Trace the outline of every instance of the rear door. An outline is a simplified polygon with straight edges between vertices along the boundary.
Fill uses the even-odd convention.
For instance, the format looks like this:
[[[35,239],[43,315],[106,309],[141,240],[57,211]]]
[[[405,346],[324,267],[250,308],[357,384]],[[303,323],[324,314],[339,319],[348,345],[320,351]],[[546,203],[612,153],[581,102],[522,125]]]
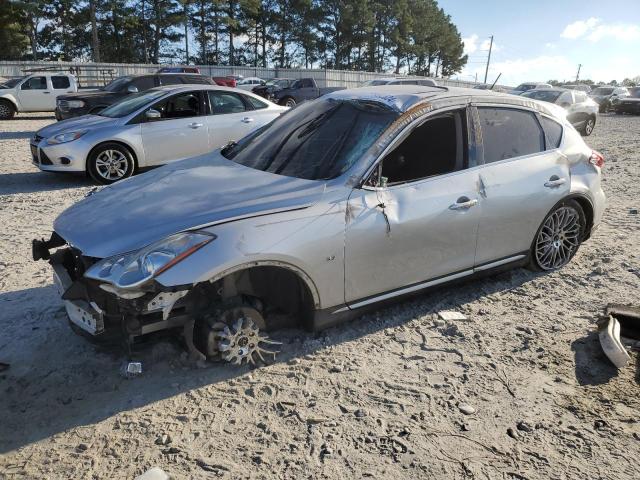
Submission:
[[[22,83],[19,88],[19,97],[22,111],[53,111],[55,108],[55,98],[45,76],[32,76]]]
[[[53,97],[52,104],[52,109],[55,109],[56,100],[59,95],[63,95],[69,93],[73,93],[73,88],[69,76],[65,75],[52,75],[50,78],[52,90],[52,94],[51,97]]]
[[[481,154],[483,165],[480,169],[480,217],[476,258],[476,267],[526,253],[529,249],[538,228],[551,208],[569,193],[570,185],[569,165],[566,157],[558,148],[563,128],[555,121],[524,108],[483,105],[477,105],[476,115],[482,137]],[[545,135],[543,124],[548,130],[550,135]]]
[[[145,155],[146,165],[158,165],[203,154],[210,150],[204,114],[205,110],[201,91],[189,91],[176,94],[158,102],[149,108],[160,112],[162,118],[151,121],[143,120],[141,127],[142,138]]]
[[[244,100],[244,95],[230,91],[216,90],[208,90],[209,112],[205,119],[209,142],[210,150],[223,146],[232,141],[236,141],[243,137],[255,128],[256,118],[249,105]]]

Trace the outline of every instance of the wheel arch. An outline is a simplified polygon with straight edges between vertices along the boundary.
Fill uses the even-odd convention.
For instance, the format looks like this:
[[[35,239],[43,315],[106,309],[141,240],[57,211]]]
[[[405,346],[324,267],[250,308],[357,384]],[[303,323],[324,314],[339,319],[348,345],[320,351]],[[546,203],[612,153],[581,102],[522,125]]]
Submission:
[[[586,221],[585,235],[584,236],[583,241],[588,239],[591,234],[591,230],[593,226],[594,218],[594,207],[592,202],[586,195],[579,193],[573,193],[564,198],[562,201],[571,200],[575,200],[581,207],[585,215]],[[557,205],[553,207],[556,208]]]
[[[19,112],[20,111],[14,98],[8,96],[6,97],[0,97],[0,103],[5,102],[3,103],[8,103],[13,108],[15,112]]]
[[[96,150],[103,145],[109,143],[113,143],[121,145],[129,151],[133,158],[134,164],[134,173],[139,167],[139,163],[138,156],[135,149],[129,144],[121,140],[111,139],[109,140],[101,141],[92,147],[87,155],[85,163],[85,169],[88,173],[88,166],[89,160]]]

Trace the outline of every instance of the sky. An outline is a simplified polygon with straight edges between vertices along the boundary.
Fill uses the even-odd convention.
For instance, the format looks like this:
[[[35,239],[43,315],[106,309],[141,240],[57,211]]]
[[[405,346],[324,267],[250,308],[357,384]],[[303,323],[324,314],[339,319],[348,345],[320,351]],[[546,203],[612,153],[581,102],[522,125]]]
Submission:
[[[562,81],[574,81],[580,63],[580,78],[607,82],[640,76],[640,0],[617,0],[611,3],[591,0],[541,0],[530,2],[517,2],[502,0],[439,0],[439,4],[457,25],[465,43],[465,51],[469,56],[469,63],[457,77],[466,80],[473,80],[477,72],[479,82],[484,80],[486,62],[490,35],[495,36],[487,80],[491,84],[501,72],[499,84],[514,86],[526,81],[546,82],[552,79]]]

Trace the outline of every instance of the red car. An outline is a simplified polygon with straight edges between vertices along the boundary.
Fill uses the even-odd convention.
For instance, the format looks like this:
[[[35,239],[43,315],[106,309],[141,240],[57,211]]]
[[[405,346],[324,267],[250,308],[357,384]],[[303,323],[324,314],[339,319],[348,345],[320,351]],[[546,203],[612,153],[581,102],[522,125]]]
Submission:
[[[217,85],[235,88],[237,86],[237,82],[235,78],[231,77],[212,77],[212,79]]]

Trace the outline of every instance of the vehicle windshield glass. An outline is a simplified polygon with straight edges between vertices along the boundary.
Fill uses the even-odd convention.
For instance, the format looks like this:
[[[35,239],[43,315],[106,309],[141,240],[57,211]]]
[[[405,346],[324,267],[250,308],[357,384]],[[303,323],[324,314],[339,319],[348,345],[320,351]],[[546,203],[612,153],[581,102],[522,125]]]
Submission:
[[[388,80],[371,80],[366,82],[365,82],[363,86],[375,86],[386,85],[388,82]]]
[[[592,92],[591,93],[595,95],[608,95],[612,94],[614,89],[610,87],[598,87]]]
[[[21,78],[7,80],[7,81],[0,84],[0,87],[7,88],[12,88],[14,87],[26,77],[19,77]]]
[[[145,105],[168,93],[164,90],[150,90],[129,95],[122,100],[104,109],[98,113],[98,115],[113,118],[120,118],[129,115]]]
[[[124,77],[120,77],[114,80],[102,88],[102,90],[112,92],[118,92],[133,78],[129,76]]]
[[[531,90],[535,88],[535,85],[533,84],[522,84],[517,87],[516,86],[516,90],[521,91],[526,91]]]
[[[338,99],[324,98],[319,100],[302,104],[296,108],[238,142],[223,149],[221,153],[227,158],[248,167],[280,175],[312,180],[325,180],[334,178],[345,172],[368,150],[387,127],[400,115],[384,104],[373,101],[357,99]]]
[[[289,84],[289,80],[274,80],[270,82],[267,82],[267,85],[274,85],[282,88],[286,88]]]
[[[535,91],[530,91],[523,94],[522,96],[548,102],[554,103],[559,97],[563,93],[562,91],[542,90],[533,90]]]

